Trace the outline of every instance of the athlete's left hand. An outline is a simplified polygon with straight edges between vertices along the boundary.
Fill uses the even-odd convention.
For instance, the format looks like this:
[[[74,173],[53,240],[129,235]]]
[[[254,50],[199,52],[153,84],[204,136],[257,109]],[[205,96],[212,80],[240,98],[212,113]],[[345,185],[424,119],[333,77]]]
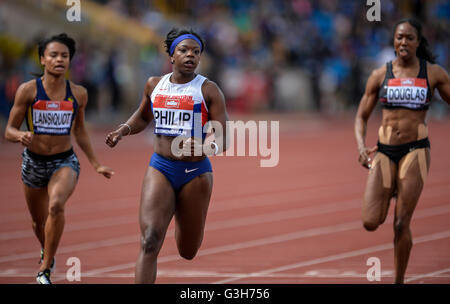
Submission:
[[[110,167],[99,165],[96,169],[97,173],[101,174],[107,178],[110,178],[116,173],[112,170],[114,169],[108,168]]]

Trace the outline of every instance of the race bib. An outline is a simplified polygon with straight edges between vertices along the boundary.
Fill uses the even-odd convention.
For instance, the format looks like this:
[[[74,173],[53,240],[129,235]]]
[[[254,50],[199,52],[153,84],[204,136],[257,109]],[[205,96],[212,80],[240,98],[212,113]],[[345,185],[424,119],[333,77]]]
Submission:
[[[387,89],[387,102],[391,104],[396,105],[407,106],[413,108],[417,108],[423,106],[427,101],[427,84],[426,79],[408,78],[398,78],[394,79],[389,79]]]
[[[33,120],[34,132],[38,134],[70,134],[70,131],[73,113],[73,103],[69,101],[52,101],[38,100],[33,106]]]
[[[153,112],[155,123],[155,133],[158,134],[173,136],[177,136],[181,135],[186,136],[190,135],[193,127],[193,118],[194,102],[191,96],[156,95],[153,104]]]

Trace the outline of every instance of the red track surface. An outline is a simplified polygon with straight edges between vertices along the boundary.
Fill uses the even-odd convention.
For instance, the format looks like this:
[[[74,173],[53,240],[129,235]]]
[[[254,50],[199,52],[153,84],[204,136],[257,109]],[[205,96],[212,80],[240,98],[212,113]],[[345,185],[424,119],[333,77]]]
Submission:
[[[368,257],[378,257],[381,262],[381,283],[393,283],[393,254],[392,203],[387,221],[376,232],[368,232],[363,229],[360,218],[362,197],[367,173],[357,162],[352,118],[340,121],[291,115],[271,117],[254,117],[255,120],[280,120],[280,164],[273,168],[261,168],[259,157],[213,157],[214,183],[213,195],[207,219],[205,237],[197,257],[192,261],[184,260],[177,255],[172,222],[159,257],[157,283],[371,283],[365,277],[369,268],[366,264]],[[75,192],[67,203],[65,230],[58,250],[56,270],[52,277],[55,283],[70,283],[66,279],[68,257],[78,257],[81,262],[81,283],[134,283],[134,266],[139,250],[138,206],[142,180],[152,152],[149,132],[127,138],[113,151],[104,144],[105,130],[92,132],[94,147],[101,161],[115,169],[116,175],[110,181],[95,173],[78,147],[75,147],[82,166],[81,176]],[[450,161],[448,157],[450,121],[429,121],[432,163],[429,176],[412,221],[412,228],[414,245],[406,275],[408,283],[450,283]],[[40,247],[31,230],[30,216],[26,207],[20,178],[21,145],[2,142],[0,149],[0,283],[34,283]],[[379,120],[372,118],[369,127],[368,143],[375,144]]]

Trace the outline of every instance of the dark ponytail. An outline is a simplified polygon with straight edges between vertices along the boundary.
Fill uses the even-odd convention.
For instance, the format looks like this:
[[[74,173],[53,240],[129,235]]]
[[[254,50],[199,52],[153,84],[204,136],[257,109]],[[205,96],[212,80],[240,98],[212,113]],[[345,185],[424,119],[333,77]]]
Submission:
[[[431,63],[435,63],[435,58],[436,58],[431,51],[427,40],[422,34],[422,26],[420,22],[414,19],[408,18],[407,19],[403,19],[397,22],[394,27],[394,36],[398,25],[405,23],[409,23],[411,25],[415,28],[417,32],[418,38],[420,42],[416,52],[416,56],[421,59],[423,59],[430,62]]]
[[[428,42],[425,37],[422,37],[418,48],[416,54],[418,58],[421,58],[426,60],[433,64],[437,62],[435,62],[436,56],[432,54],[431,49],[430,51]]]

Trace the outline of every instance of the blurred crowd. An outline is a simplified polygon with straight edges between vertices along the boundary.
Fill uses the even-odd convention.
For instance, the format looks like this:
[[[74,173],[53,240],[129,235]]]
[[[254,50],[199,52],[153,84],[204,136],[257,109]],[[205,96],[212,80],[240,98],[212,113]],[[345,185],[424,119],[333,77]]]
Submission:
[[[424,24],[424,33],[439,64],[449,71],[450,63],[449,51],[450,45],[450,2],[443,0],[380,1],[381,22],[368,22],[366,15],[368,8],[365,0],[268,0],[264,1],[250,0],[95,0],[94,2],[124,17],[137,21],[157,33],[162,40],[141,49],[139,56],[131,62],[117,42],[117,47],[106,50],[96,47],[94,38],[78,41],[77,53],[72,63],[71,78],[87,87],[90,93],[91,107],[94,113],[102,99],[108,100],[110,111],[123,111],[127,97],[126,90],[132,76],[137,77],[138,98],[149,75],[160,75],[171,70],[167,56],[160,47],[167,33],[173,27],[193,28],[207,41],[199,71],[220,85],[226,95],[227,105],[231,111],[253,112],[258,111],[315,111],[332,115],[355,109],[362,95],[367,78],[371,70],[394,58],[394,51],[392,47],[392,33],[395,22],[406,17],[415,17]],[[12,101],[17,84],[29,78],[29,72],[39,69],[34,47],[37,41],[30,41],[18,59],[7,62],[4,52],[0,54],[0,109],[4,115]]]

